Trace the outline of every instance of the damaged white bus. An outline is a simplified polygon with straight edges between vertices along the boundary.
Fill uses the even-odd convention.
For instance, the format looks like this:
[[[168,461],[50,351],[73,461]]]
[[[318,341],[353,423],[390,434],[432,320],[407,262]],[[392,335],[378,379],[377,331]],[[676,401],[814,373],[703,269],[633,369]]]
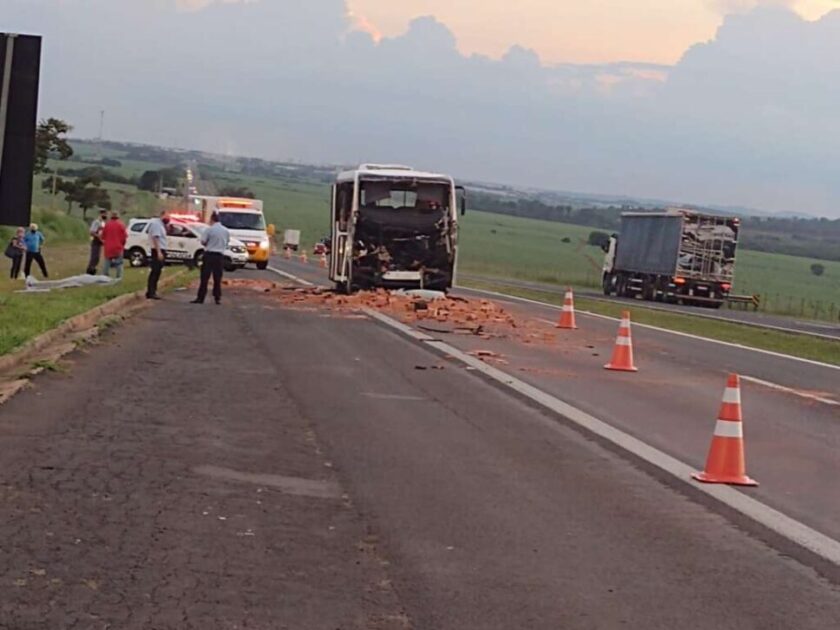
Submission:
[[[340,173],[332,191],[332,221],[330,257],[330,277],[338,290],[349,293],[356,290],[382,287],[389,288],[419,288],[445,291],[453,285],[457,258],[459,209],[462,216],[466,210],[466,192],[447,175],[420,172],[406,166],[365,164],[357,169]]]

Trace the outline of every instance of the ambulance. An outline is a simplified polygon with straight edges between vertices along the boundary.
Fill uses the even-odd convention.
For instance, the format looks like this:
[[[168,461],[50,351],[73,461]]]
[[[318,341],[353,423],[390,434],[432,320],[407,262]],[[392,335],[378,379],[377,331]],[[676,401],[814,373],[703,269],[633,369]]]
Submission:
[[[263,201],[254,199],[193,195],[188,198],[189,212],[197,214],[202,222],[209,223],[211,214],[215,212],[219,215],[220,221],[229,231],[231,236],[243,242],[247,249],[249,262],[255,264],[259,270],[267,269],[271,252],[269,233],[274,231],[274,225],[266,225],[263,209]]]

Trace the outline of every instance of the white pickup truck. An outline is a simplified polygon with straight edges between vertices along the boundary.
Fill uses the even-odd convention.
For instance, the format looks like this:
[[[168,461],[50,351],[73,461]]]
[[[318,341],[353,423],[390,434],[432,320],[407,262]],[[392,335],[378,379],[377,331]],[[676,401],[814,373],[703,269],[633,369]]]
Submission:
[[[167,232],[167,263],[184,263],[189,265],[200,266],[202,262],[203,247],[200,241],[201,233],[209,226],[196,222],[173,222],[168,223]],[[151,245],[148,233],[150,219],[131,219],[128,226],[128,235],[124,255],[131,267],[141,267],[147,265],[151,252]],[[225,268],[229,271],[243,268],[248,262],[249,256],[246,246],[239,240],[231,237],[229,246],[225,253]]]

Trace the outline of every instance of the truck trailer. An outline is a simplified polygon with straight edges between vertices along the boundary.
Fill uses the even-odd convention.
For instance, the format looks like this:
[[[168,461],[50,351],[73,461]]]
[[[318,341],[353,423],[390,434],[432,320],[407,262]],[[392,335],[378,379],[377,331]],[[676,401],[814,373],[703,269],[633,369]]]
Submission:
[[[603,289],[605,294],[718,308],[726,301],[734,281],[735,259],[740,223],[737,217],[708,215],[681,209],[662,212],[622,213],[620,234],[611,236],[604,248],[606,253],[602,278]]]
[[[453,285],[458,251],[458,208],[462,215],[466,209],[464,189],[455,185],[451,176],[441,174],[421,172],[410,167],[397,165],[364,164],[357,169],[340,173],[332,190],[331,216],[330,278],[342,292],[374,288],[419,288],[445,291]]]

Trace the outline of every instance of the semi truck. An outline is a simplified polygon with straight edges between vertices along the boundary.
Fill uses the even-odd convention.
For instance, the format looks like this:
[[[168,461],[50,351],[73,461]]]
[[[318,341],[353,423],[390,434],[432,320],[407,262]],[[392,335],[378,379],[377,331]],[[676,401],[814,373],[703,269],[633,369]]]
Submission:
[[[356,169],[340,173],[332,189],[331,204],[331,241],[329,266],[330,278],[339,290],[348,293],[359,289],[382,288],[417,288],[447,291],[454,283],[458,248],[458,219],[466,210],[466,197],[463,187],[456,186],[451,176],[419,171],[407,166],[382,164],[364,164]]]
[[[671,209],[664,212],[622,213],[620,233],[611,236],[604,248],[606,254],[603,268],[602,283],[605,295],[615,294],[620,297],[640,297],[644,299],[718,308],[725,302],[733,285],[740,220],[736,217],[710,215],[682,209]]]

